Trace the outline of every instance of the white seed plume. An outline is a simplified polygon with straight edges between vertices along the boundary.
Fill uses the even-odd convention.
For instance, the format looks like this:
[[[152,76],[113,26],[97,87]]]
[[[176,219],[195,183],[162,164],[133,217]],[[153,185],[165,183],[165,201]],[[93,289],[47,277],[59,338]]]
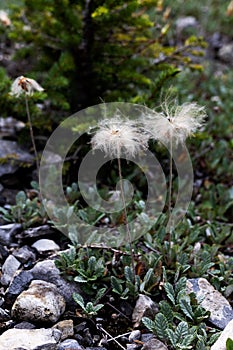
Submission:
[[[203,125],[206,115],[205,108],[195,103],[185,103],[179,106],[175,103],[173,106],[169,105],[165,102],[162,106],[162,112],[160,113],[156,112],[149,114],[144,117],[144,127],[146,131],[150,134],[151,138],[158,140],[165,144],[171,140],[175,141],[176,144],[185,142],[188,136],[192,135],[194,133]]]
[[[130,156],[134,157],[138,153],[146,149],[147,147],[148,136],[139,128],[135,125],[133,121],[127,119],[123,119],[118,116],[114,116],[113,118],[101,120],[98,124],[98,129],[95,134],[92,138],[91,143],[93,150],[97,150],[98,149],[102,151],[107,155],[118,158],[122,155]]]
[[[10,95],[18,97],[23,94],[30,95],[34,95],[32,94],[36,91],[44,91],[44,89],[33,79],[28,78],[23,76],[20,76],[15,79],[11,87],[11,90]]]

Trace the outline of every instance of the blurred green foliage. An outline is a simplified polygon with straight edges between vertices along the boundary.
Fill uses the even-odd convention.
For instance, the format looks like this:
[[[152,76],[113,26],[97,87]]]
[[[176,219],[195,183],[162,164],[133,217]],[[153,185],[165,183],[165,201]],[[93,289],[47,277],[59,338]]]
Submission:
[[[6,29],[5,35],[15,50],[14,59],[19,66],[24,62],[22,75],[28,76],[37,80],[46,89],[46,107],[40,118],[45,115],[50,117],[43,119],[45,126],[52,120],[57,122],[66,115],[92,105],[102,102],[122,101],[126,102],[145,103],[153,105],[159,100],[161,90],[169,79],[179,73],[184,66],[196,70],[200,70],[202,66],[193,61],[194,57],[202,54],[201,48],[205,46],[203,39],[196,36],[188,37],[182,45],[178,46],[169,42],[169,33],[172,22],[167,8],[161,0],[132,0],[128,1],[116,0],[94,0],[86,1],[64,0],[25,0],[20,4],[12,2],[10,6],[10,16],[12,25]],[[0,106],[6,103],[6,96],[0,98]],[[24,112],[13,110],[20,117]]]

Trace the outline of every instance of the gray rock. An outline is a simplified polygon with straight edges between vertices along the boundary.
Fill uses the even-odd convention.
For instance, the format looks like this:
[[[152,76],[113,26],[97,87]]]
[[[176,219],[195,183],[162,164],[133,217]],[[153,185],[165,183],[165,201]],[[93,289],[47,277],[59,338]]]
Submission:
[[[19,268],[21,264],[20,263],[13,255],[9,255],[5,261],[2,267],[2,274],[1,281],[2,285],[7,286],[11,281],[14,275]]]
[[[106,348],[102,347],[97,347],[99,346],[95,347],[86,347],[85,350],[106,350]]]
[[[50,282],[56,285],[60,294],[65,298],[67,304],[72,307],[77,307],[77,304],[74,302],[73,297],[73,292],[80,293],[80,288],[79,288],[77,283],[73,282],[66,281],[65,279],[61,277],[59,269],[55,266],[55,264],[53,260],[44,260],[46,261],[39,262],[29,271],[33,274],[33,279],[38,279]]]
[[[140,324],[143,317],[149,317],[153,319],[158,311],[158,306],[154,303],[150,297],[142,294],[140,294],[136,302],[135,308],[134,308],[132,316],[132,320],[134,324],[134,327],[138,327]]]
[[[41,328],[43,329],[29,329],[31,330],[23,329],[10,329],[3,333],[0,337],[0,350],[7,350],[5,349],[14,350],[22,349],[25,350],[57,350],[57,345],[60,339],[61,334],[59,330],[53,329],[47,329]]]
[[[15,300],[16,297],[28,287],[33,278],[33,277],[30,271],[27,270],[17,271],[13,278],[7,290],[6,291],[5,298],[7,303],[12,303],[12,300]]]
[[[16,272],[7,290],[6,291],[5,298],[8,304],[15,300],[15,298],[27,288],[32,280],[41,280],[45,281],[50,282],[56,285],[59,293],[63,296],[68,306],[71,307],[76,308],[77,306],[73,299],[73,292],[80,293],[80,289],[77,283],[73,282],[66,281],[60,274],[59,269],[55,265],[54,260],[49,259],[37,263],[31,270],[25,270]]]
[[[233,341],[233,320],[228,323],[228,324],[222,332],[220,336],[217,340],[212,346],[210,350],[226,350],[226,342],[228,338],[231,338]]]
[[[127,350],[137,350],[141,349],[141,344],[140,346],[137,344],[127,344],[126,347]]]
[[[79,344],[76,340],[72,339],[66,339],[66,340],[59,344],[58,348],[56,349],[59,350],[84,350],[84,348],[80,345]]]
[[[140,340],[141,336],[141,334],[140,330],[135,330],[131,332],[129,336],[129,341],[132,342],[135,340]]]
[[[60,249],[60,248],[53,240],[47,239],[41,239],[32,244],[32,247],[36,249],[39,253],[44,253],[52,251],[59,251]]]
[[[141,336],[141,340],[144,344],[145,343],[149,340],[153,338],[154,338],[154,334],[150,333],[143,333]]]
[[[12,242],[12,240],[15,234],[21,230],[22,230],[22,225],[20,224],[8,224],[6,225],[1,225],[0,228],[0,243],[7,246],[11,244]]]
[[[2,163],[0,166],[0,178],[4,175],[10,174],[14,174],[19,167],[22,163],[31,165],[33,163],[34,157],[29,153],[22,149],[15,141],[1,140],[0,154],[0,158],[5,158],[6,162]]]
[[[36,327],[34,324],[24,321],[22,322],[21,322],[15,325],[14,328],[19,329],[35,329]]]
[[[199,24],[198,23],[195,17],[191,16],[186,16],[188,17],[182,17],[177,19],[176,23],[176,27],[178,32],[182,31],[187,28],[190,27],[195,27]]]
[[[74,335],[74,329],[73,320],[64,320],[57,323],[57,324],[52,327],[53,328],[55,328],[61,331],[62,335],[61,336],[61,340],[63,340]]]
[[[219,58],[225,62],[230,64],[233,65],[233,43],[227,43],[229,44],[224,44],[219,50],[218,54]]]
[[[187,293],[194,292],[198,298],[204,298],[202,302],[201,301],[201,306],[206,310],[210,312],[210,316],[209,320],[212,324],[221,329],[224,329],[229,322],[233,319],[233,310],[231,306],[225,297],[219,292],[204,278],[199,278],[195,279],[189,279],[187,282]]]
[[[46,235],[48,235],[54,233],[54,229],[53,229],[48,225],[43,225],[41,226],[36,227],[32,228],[29,228],[16,235],[16,238],[19,239],[29,238],[40,237]]]
[[[143,345],[142,350],[168,350],[167,346],[159,340],[155,338],[153,338],[149,340]]]
[[[17,250],[14,251],[13,254],[20,262],[24,264],[30,260],[35,261],[36,257],[35,253],[34,253],[30,247],[26,246],[23,246]]]
[[[13,305],[12,310],[12,317],[16,319],[28,321],[41,322],[56,322],[59,318],[64,312],[66,307],[65,300],[59,292],[54,284],[39,280],[34,280],[36,281],[32,281],[28,289],[20,294]]]
[[[12,117],[8,117],[6,118],[0,117],[0,137],[3,138],[3,137],[5,138],[11,136],[15,136],[16,133],[25,127],[25,123],[16,119]]]

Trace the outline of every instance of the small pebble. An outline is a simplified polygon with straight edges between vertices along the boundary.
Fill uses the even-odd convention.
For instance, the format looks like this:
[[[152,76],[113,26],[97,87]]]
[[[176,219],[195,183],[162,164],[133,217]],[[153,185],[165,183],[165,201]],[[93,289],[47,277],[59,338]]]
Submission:
[[[52,328],[55,328],[61,331],[62,335],[61,336],[61,340],[67,339],[67,338],[72,336],[74,335],[73,320],[63,320],[54,325]]]
[[[3,275],[2,274],[1,281],[2,285],[7,286],[11,281],[14,275],[19,268],[21,264],[20,263],[13,255],[9,255],[5,261],[2,267],[2,271]]]
[[[22,246],[22,247],[17,250],[16,249],[13,253],[13,256],[17,258],[20,262],[24,264],[29,260],[35,261],[36,260],[36,256],[35,254],[30,247],[26,246]]]
[[[133,330],[129,336],[129,341],[132,342],[135,340],[140,340],[141,336],[141,334],[140,330],[134,330],[134,332]]]
[[[76,340],[72,339],[66,339],[66,340],[59,344],[57,350],[84,350],[84,349]]]
[[[52,251],[59,251],[60,249],[60,248],[53,240],[47,239],[41,239],[37,241],[31,246],[34,248],[40,253],[44,253]]]

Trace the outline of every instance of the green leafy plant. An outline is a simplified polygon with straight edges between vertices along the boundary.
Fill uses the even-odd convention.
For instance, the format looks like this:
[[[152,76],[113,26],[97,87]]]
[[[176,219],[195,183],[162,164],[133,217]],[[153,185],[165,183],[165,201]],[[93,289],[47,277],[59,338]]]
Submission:
[[[147,317],[142,318],[142,323],[160,339],[170,345],[171,349],[193,349],[198,350],[203,349],[208,349],[209,344],[213,341],[207,333],[204,321],[209,317],[209,313],[200,306],[200,301],[198,301],[193,293],[187,295],[186,284],[186,277],[181,277],[174,286],[167,281],[164,285],[164,290],[166,293],[167,300],[164,300],[159,303],[159,311],[153,320]]]
[[[128,266],[125,266],[124,271],[124,278],[120,279],[114,276],[111,276],[111,281],[112,291],[120,296],[121,299],[126,299],[130,298],[135,300],[138,297],[139,293],[148,294],[150,294],[151,289],[153,289],[153,288],[156,283],[157,279],[154,273],[154,269],[150,267],[144,276],[142,280],[139,275],[134,276],[132,272],[132,267]]]
[[[73,296],[74,301],[81,307],[84,314],[89,317],[93,317],[93,316],[97,315],[98,311],[104,307],[104,304],[96,304],[92,302],[88,302],[85,304],[83,297],[79,294],[78,293],[74,293]],[[105,292],[105,289],[98,291],[100,292],[98,296],[97,297],[99,298],[101,294]]]
[[[0,211],[2,214],[3,219],[7,222],[14,222],[21,223],[25,229],[26,228],[32,226],[36,224],[44,224],[47,220],[47,216],[43,206],[37,196],[33,199],[29,199],[24,191],[20,191],[16,196],[16,205],[11,205],[7,208],[0,207]]]
[[[66,275],[65,276],[68,280],[72,280],[73,278],[76,262],[77,256],[75,247],[71,246],[70,246],[68,250],[59,254],[59,259],[56,259],[55,262],[56,267],[60,270],[62,275]]]

